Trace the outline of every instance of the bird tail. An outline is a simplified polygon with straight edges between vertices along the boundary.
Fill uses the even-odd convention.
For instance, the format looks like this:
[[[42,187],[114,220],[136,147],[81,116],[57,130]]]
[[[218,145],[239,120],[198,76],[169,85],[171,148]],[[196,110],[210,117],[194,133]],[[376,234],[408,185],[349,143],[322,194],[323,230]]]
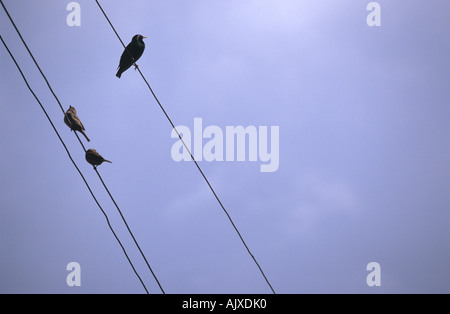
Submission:
[[[84,136],[89,143],[90,141],[90,140],[84,131],[81,131],[81,132]]]
[[[122,73],[120,69],[120,67],[117,73],[116,72],[116,77],[121,78]]]
[[[110,161],[105,159],[104,162],[113,163]]]

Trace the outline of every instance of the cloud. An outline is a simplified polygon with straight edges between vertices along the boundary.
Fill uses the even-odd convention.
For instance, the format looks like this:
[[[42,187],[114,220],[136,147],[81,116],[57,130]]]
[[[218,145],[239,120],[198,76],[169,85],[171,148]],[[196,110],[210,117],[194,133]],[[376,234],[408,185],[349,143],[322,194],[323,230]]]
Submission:
[[[293,187],[291,198],[295,200],[293,203],[297,204],[286,217],[290,217],[287,223],[287,231],[294,235],[311,233],[320,223],[324,219],[328,216],[333,215],[341,217],[349,217],[359,212],[361,207],[359,199],[353,186],[345,180],[341,178],[330,178],[321,176],[317,174],[310,174],[302,176]]]

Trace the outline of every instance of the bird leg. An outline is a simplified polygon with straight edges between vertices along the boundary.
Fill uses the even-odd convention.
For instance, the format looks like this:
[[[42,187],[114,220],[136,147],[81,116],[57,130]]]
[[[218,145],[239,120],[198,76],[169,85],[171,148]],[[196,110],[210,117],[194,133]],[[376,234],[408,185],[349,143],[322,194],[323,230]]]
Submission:
[[[137,66],[136,61],[132,56],[131,58],[133,62],[134,68],[134,70],[137,70],[138,68],[138,64]]]

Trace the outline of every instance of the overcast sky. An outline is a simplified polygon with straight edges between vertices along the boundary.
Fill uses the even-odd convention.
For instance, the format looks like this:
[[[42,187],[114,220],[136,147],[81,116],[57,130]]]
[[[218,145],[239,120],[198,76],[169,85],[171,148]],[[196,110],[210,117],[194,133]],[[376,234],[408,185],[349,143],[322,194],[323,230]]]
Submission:
[[[138,64],[173,121],[194,130],[194,118],[202,118],[203,128],[216,125],[225,132],[226,126],[279,126],[279,169],[274,172],[260,172],[261,161],[204,161],[200,164],[277,293],[450,293],[450,189],[450,34],[450,2],[442,0],[381,1],[381,26],[369,27],[366,22],[368,0],[226,0],[120,1],[102,0],[103,6],[126,45],[136,33],[146,36],[146,49]],[[94,1],[81,0],[81,26],[69,27],[66,22],[68,0],[3,0],[5,4],[64,107],[75,106],[92,142],[87,145],[114,163],[100,165],[99,170],[115,198],[166,293],[271,293],[266,283],[192,161],[174,162],[170,152],[177,139],[171,138],[171,127],[136,70],[130,69],[119,80],[115,75],[123,48]],[[0,99],[2,108],[0,170],[0,293],[145,293],[99,210],[34,98],[29,92],[4,47],[0,46]],[[91,166],[84,159],[84,152],[75,137],[63,123],[63,115],[4,12],[0,8],[0,31],[106,212],[151,294],[160,292]],[[66,285],[67,264],[74,261],[81,265],[81,288]],[[372,261],[381,265],[381,287],[368,287],[366,265]]]

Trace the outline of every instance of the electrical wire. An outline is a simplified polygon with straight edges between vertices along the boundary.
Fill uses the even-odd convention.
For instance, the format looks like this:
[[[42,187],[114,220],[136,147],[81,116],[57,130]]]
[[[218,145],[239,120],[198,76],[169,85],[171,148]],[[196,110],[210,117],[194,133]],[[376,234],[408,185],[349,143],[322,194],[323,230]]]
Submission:
[[[95,166],[94,169],[104,187],[111,199],[119,213],[121,218],[125,225],[134,242],[145,262],[147,266],[158,285],[163,294],[166,294],[159,281],[149,263],[145,255],[139,245],[126,220],[120,208],[107,187],[102,177]],[[9,19],[16,31],[29,54],[39,71],[46,83],[53,96],[57,102],[64,115],[67,115],[59,99],[56,95],[49,82],[33,55],[25,41],[22,36],[14,21],[6,8],[2,0],[0,0],[3,8]],[[78,134],[74,132],[84,151],[86,154],[86,149]]]
[[[177,134],[179,138],[190,155],[198,170],[207,184],[220,206],[228,218],[233,227],[237,233],[241,241],[245,247],[248,253],[251,257],[270,288],[273,294],[275,294],[275,291],[269,281],[261,267],[247,245],[238,229],[214,189],[204,173],[180,134],[166,111],[160,102],[147,80],[141,71],[139,67],[136,67],[141,76],[154,98],[167,119]],[[98,6],[102,13],[124,48],[129,54],[131,57],[131,54],[128,50],[125,45],[112,23],[104,10],[98,0],[95,0]]]
[[[136,245],[148,267],[154,278],[159,287],[163,294],[165,294],[165,292],[151,267],[140,247],[137,243],[137,241],[134,236],[123,215],[112,195],[105,183],[104,181],[98,172],[97,168],[95,167],[94,169],[97,173],[104,187],[114,204],[118,210],[121,217]]]
[[[137,272],[124,247],[114,230],[105,211],[103,209],[81,171],[72,157],[65,143],[61,137],[55,126],[41,102],[32,89],[28,82],[19,65],[15,59],[12,53],[0,34],[0,39],[20,73],[26,85],[33,96],[40,106],[60,141],[64,148],[69,158],[80,175],[85,184],[94,200],[104,216],[111,231],[114,236],[119,244],[131,267],[141,283],[147,294],[149,293],[144,283],[141,278]]]

